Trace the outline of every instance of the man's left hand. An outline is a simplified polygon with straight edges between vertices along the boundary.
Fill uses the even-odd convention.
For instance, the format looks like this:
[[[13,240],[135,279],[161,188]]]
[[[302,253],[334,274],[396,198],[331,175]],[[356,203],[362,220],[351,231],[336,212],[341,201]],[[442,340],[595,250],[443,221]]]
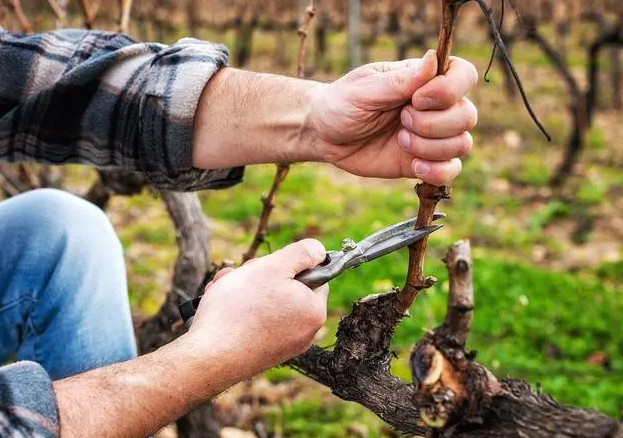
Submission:
[[[386,178],[415,177],[436,185],[448,184],[461,172],[460,158],[470,151],[473,141],[468,131],[475,126],[478,118],[476,107],[465,97],[478,80],[477,68],[461,58],[451,57],[447,74],[436,77],[437,59],[434,51],[429,51],[424,58],[364,65],[332,83],[319,88],[311,103],[311,110],[305,122],[318,139],[315,145],[319,158],[351,173],[363,176]]]

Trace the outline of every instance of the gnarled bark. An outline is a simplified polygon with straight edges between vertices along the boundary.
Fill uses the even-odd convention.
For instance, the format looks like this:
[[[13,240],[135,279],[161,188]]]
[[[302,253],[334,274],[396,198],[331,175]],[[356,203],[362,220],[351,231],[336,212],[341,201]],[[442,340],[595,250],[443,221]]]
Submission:
[[[120,168],[98,169],[98,179],[93,183],[84,196],[84,198],[102,209],[106,209],[110,200],[113,195],[120,195],[129,196],[140,193],[147,184],[147,182],[143,174],[122,169]]]
[[[516,380],[499,380],[487,369],[475,361],[475,353],[465,350],[474,310],[473,267],[469,242],[460,241],[448,249],[445,259],[450,281],[447,315],[443,325],[425,335],[415,348],[410,361],[415,385],[404,382],[389,373],[391,359],[390,344],[396,326],[405,315],[395,311],[398,298],[396,291],[367,297],[354,304],[352,313],[340,322],[334,351],[313,347],[304,354],[288,362],[290,366],[331,389],[337,397],[362,404],[399,431],[420,436],[475,438],[503,437],[512,438],[538,438],[542,437],[575,438],[611,438],[623,436],[623,429],[619,422],[598,412],[568,407],[547,396],[534,391],[524,382]]]

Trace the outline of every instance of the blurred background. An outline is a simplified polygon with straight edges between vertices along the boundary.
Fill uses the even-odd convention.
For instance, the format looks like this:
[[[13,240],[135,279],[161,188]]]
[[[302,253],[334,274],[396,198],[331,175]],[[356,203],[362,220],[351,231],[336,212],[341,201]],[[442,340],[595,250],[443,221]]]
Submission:
[[[474,255],[476,314],[469,347],[478,350],[478,359],[501,377],[522,378],[567,403],[598,409],[612,416],[620,416],[623,405],[623,217],[623,4],[618,0],[515,0],[521,20],[507,6],[502,34],[531,103],[554,139],[549,144],[526,114],[517,88],[500,56],[495,57],[488,84],[482,80],[470,96],[480,110],[480,122],[474,132],[475,146],[453,188],[453,197],[439,208],[448,215],[445,227],[432,237],[425,271],[440,278],[435,287],[422,293],[396,334],[394,373],[410,380],[407,359],[411,347],[426,330],[440,324],[446,311],[447,275],[440,260],[447,246],[458,239],[471,239]],[[70,0],[0,0],[0,25],[15,32],[41,32],[63,27],[124,30],[137,40],[171,43],[188,36],[227,44],[231,52],[230,65],[260,71],[295,75],[299,41],[296,30],[309,1],[165,0]],[[262,254],[303,237],[319,238],[328,248],[337,248],[344,237],[359,239],[380,228],[416,215],[417,203],[412,180],[386,181],[357,178],[322,164],[294,165],[278,194]],[[309,32],[305,76],[328,82],[361,63],[417,57],[436,45],[440,14],[437,0],[335,1],[320,0]],[[258,420],[272,437],[390,437],[394,433],[362,407],[335,399],[327,390],[287,368],[277,368],[231,391],[215,402],[228,436],[257,436]],[[107,191],[107,211],[125,247],[131,299],[137,321],[157,312],[168,291],[177,252],[175,233],[163,203],[155,192],[139,187],[132,196],[121,196],[122,190]],[[230,190],[199,193],[202,209],[210,219],[212,262],[239,261],[252,240],[262,206],[259,198],[269,190],[275,171],[274,165],[248,167],[244,183]],[[318,342],[330,346],[340,317],[349,313],[353,300],[403,285],[407,264],[406,250],[347,273],[331,284],[330,319]],[[96,196],[104,183],[95,170],[80,165],[61,168],[0,164],[0,183],[4,198],[38,186],[55,185],[82,195]],[[492,52],[492,38],[477,4],[462,7],[453,53],[474,63],[483,75]],[[491,1],[495,18],[500,20],[502,0]]]

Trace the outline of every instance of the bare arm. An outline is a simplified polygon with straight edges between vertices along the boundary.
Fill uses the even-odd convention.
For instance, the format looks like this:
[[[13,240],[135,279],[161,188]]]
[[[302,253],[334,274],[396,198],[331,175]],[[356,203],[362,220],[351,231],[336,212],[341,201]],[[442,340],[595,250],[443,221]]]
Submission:
[[[215,74],[203,91],[194,121],[193,132],[193,163],[194,167],[211,169],[261,163],[287,163],[303,161],[318,161],[322,158],[314,150],[315,137],[310,129],[306,129],[304,123],[309,111],[313,95],[327,85],[316,82],[269,74],[251,72],[227,67]]]
[[[325,257],[325,248],[318,241],[304,240],[235,270],[228,270],[208,285],[190,331],[175,341],[150,354],[125,362],[101,368],[53,383],[60,419],[61,438],[103,437],[108,438],[133,438],[146,436],[176,419],[198,404],[202,403],[240,381],[247,379],[265,369],[278,364],[308,349],[315,334],[325,321],[328,286],[313,291],[292,278],[299,272],[319,264]]]
[[[93,436],[123,438],[146,436],[178,418],[197,404],[210,398],[237,382],[234,370],[227,366],[227,357],[217,357],[214,351],[206,358],[206,351],[194,352],[187,339],[181,338],[155,352],[130,361],[98,369],[53,383],[57,400],[61,427],[61,437],[66,438]]]
[[[375,63],[363,66],[329,84],[274,75],[257,73],[226,67],[214,75],[203,90],[194,119],[192,160],[195,167],[204,169],[272,162],[324,161],[357,175],[387,178],[418,177],[434,184],[449,183],[461,170],[460,157],[466,154],[472,146],[472,139],[468,132],[477,122],[477,110],[465,96],[477,81],[477,73],[472,64],[458,58],[452,58],[447,75],[436,77],[436,57],[432,51],[422,59]]]

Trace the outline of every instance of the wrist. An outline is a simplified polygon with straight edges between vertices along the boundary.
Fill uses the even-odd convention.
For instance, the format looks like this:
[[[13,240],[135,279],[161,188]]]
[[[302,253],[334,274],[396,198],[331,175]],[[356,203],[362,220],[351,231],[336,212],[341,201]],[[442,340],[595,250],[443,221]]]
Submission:
[[[248,370],[242,352],[236,343],[228,342],[226,337],[220,334],[207,332],[203,330],[195,332],[191,330],[174,341],[161,349],[167,360],[172,360],[177,363],[181,379],[187,387],[187,394],[192,395],[193,402],[200,403],[217,395],[239,382],[251,377],[253,373]]]
[[[291,144],[292,149],[290,154],[292,158],[289,162],[321,162],[326,161],[320,147],[321,143],[320,136],[313,119],[316,116],[314,108],[314,102],[317,97],[328,84],[312,81],[304,81],[305,86],[302,91],[303,99],[301,119],[293,140]]]
[[[226,376],[222,374],[220,368],[226,360],[225,358],[218,358],[213,349],[204,347],[186,334],[159,349],[156,353],[160,361],[171,364],[169,370],[176,374],[175,379],[178,383],[178,388],[184,396],[189,408],[205,402],[237,382],[229,384],[225,381]]]

